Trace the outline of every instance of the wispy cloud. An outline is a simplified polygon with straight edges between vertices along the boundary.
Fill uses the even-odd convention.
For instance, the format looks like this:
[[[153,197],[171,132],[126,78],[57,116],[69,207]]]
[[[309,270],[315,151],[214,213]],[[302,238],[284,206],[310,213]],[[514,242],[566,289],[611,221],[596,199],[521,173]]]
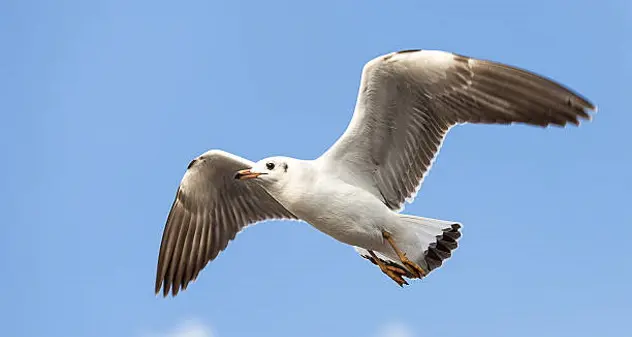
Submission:
[[[162,333],[156,333],[144,334],[143,337],[215,337],[210,327],[197,320],[193,319],[189,319],[182,322],[177,325],[172,329],[166,332]]]
[[[402,323],[396,322],[391,322],[393,323],[386,324],[380,328],[378,332],[377,337],[414,337],[412,330],[406,325]]]
[[[210,327],[195,319],[190,319],[183,321],[167,332],[161,333],[144,334],[142,337],[214,337],[215,335]],[[376,337],[415,337],[415,335],[409,326],[400,322],[392,322],[384,325],[378,330]]]

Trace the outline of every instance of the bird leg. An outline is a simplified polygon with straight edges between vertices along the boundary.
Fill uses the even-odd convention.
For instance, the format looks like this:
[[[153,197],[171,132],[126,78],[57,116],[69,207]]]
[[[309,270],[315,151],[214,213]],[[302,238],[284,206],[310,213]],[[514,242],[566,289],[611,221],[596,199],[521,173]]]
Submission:
[[[382,272],[388,276],[394,281],[402,288],[404,284],[407,285],[409,284],[403,279],[403,275],[407,274],[407,272],[400,268],[393,266],[386,265],[385,263],[376,256],[374,252],[369,250],[371,258],[367,258],[373,263],[379,266]]]
[[[398,256],[400,260],[409,271],[415,276],[421,279],[423,277],[427,274],[419,265],[412,261],[408,259],[405,253],[398,249],[390,233],[383,231],[382,234],[384,239],[386,239],[393,249]]]

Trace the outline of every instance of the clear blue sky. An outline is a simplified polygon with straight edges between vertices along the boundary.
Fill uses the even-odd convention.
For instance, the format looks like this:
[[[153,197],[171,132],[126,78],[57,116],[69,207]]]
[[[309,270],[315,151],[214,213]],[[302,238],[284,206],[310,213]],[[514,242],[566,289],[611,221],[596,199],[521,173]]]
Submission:
[[[632,305],[632,244],[632,167],[629,96],[632,92],[632,6],[628,0],[610,1],[332,1],[47,1],[5,0],[0,3],[0,78],[2,213],[0,247],[2,336],[195,336],[195,328],[181,334],[172,331],[191,319],[216,337],[269,336],[397,336],[379,332],[399,325],[399,336],[518,336],[628,336]],[[461,126],[452,130],[415,203],[407,206],[406,213],[460,221],[465,225],[461,246],[451,260],[425,280],[401,289],[352,249],[299,222],[269,222],[246,229],[179,297],[164,299],[153,295],[156,260],[163,226],[177,186],[190,159],[211,148],[219,148],[255,160],[279,154],[303,158],[315,158],[336,140],[350,121],[363,64],[377,55],[409,48],[442,49],[518,65],[560,81],[591,99],[600,107],[594,121],[575,128],[545,130],[521,126]]]

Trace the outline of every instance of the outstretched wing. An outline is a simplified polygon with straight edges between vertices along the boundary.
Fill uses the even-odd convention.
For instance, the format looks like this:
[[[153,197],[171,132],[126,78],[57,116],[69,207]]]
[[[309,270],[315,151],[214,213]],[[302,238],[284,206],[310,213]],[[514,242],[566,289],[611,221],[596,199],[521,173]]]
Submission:
[[[171,291],[174,297],[182,289],[186,289],[189,282],[195,280],[201,270],[221,252],[236,235],[240,231],[245,227],[256,222],[273,219],[296,219],[293,215],[281,205],[262,188],[254,183],[235,179],[235,173],[239,170],[253,167],[254,163],[243,158],[218,150],[211,150],[192,161],[183,177],[172,206],[164,229],[158,259],[155,289],[157,294],[163,286],[164,297]]]
[[[564,126],[569,123],[579,125],[580,119],[591,119],[586,110],[596,110],[594,105],[574,92],[550,80],[530,72],[510,66],[490,61],[476,59],[442,51],[413,50],[388,54],[371,60],[364,66],[354,114],[348,128],[335,144],[318,159],[328,171],[334,172],[346,182],[367,189],[383,200],[388,207],[395,210],[401,209],[405,201],[414,198],[439,149],[448,130],[456,124],[465,123],[505,124],[520,123],[545,127],[551,125]]]

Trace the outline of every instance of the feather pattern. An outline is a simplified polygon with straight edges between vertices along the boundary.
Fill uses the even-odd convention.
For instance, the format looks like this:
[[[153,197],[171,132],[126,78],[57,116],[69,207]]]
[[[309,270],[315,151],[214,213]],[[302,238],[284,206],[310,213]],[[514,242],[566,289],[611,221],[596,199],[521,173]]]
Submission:
[[[192,161],[181,182],[167,219],[162,238],[158,259],[155,292],[159,293],[162,287],[164,297],[171,291],[174,296],[196,278],[209,261],[214,260],[235,236],[248,225],[265,220],[280,219],[297,219],[293,215],[258,185],[233,179],[238,170],[252,167],[254,163],[240,157],[218,150],[211,150]]]
[[[553,81],[525,70],[495,62],[477,59],[442,51],[422,50],[390,53],[373,59],[364,66],[354,114],[348,128],[332,147],[318,159],[327,170],[334,171],[346,182],[369,190],[393,210],[401,210],[406,201],[412,201],[437,155],[444,139],[450,128],[458,124],[469,123],[502,124],[520,123],[544,127],[550,125],[564,126],[570,124],[579,125],[581,119],[591,119],[586,110],[596,110],[595,106],[584,98]]]

